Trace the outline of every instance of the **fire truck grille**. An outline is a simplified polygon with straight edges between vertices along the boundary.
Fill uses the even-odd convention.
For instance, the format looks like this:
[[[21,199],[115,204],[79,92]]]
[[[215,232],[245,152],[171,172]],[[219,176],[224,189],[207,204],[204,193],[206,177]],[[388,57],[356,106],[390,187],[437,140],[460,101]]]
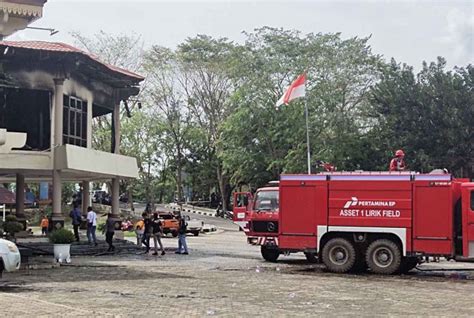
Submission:
[[[252,221],[252,230],[255,232],[263,232],[274,233],[278,233],[278,222],[276,221]]]

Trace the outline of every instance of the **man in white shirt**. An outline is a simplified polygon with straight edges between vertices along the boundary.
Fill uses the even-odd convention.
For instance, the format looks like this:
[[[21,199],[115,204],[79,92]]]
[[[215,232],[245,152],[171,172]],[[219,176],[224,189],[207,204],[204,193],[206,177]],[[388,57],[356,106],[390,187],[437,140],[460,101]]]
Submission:
[[[89,244],[92,244],[92,240],[94,244],[96,246],[97,246],[96,235],[97,219],[97,215],[92,209],[92,207],[88,207],[87,220],[87,236]]]

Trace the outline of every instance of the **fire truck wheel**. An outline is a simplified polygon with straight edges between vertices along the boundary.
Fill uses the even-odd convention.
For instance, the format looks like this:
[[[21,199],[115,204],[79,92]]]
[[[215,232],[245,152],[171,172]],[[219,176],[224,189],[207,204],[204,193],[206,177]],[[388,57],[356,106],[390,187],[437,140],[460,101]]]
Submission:
[[[272,262],[276,262],[280,254],[279,250],[274,248],[269,248],[265,246],[261,246],[261,254],[263,258],[267,261]]]
[[[354,265],[356,258],[356,252],[353,245],[347,240],[343,238],[333,238],[326,243],[322,251],[322,260],[325,265],[329,271],[337,273],[344,273],[350,271]]]
[[[369,267],[372,272],[378,274],[390,275],[398,271],[400,267],[402,256],[399,247],[393,241],[386,239],[379,239],[370,244],[367,250],[366,256],[366,260]]]
[[[314,253],[304,253],[308,262],[311,263],[317,263],[318,260],[316,254]]]

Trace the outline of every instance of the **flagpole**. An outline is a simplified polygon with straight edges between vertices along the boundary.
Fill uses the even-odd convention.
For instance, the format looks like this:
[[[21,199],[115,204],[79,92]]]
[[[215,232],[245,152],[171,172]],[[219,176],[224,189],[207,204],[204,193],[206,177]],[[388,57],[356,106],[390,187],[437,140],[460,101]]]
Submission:
[[[307,150],[307,161],[308,175],[312,174],[311,173],[311,152],[310,147],[309,128],[308,107],[307,104],[307,99],[305,96],[304,101],[305,99],[304,105],[305,103],[305,108],[306,126],[306,132]]]

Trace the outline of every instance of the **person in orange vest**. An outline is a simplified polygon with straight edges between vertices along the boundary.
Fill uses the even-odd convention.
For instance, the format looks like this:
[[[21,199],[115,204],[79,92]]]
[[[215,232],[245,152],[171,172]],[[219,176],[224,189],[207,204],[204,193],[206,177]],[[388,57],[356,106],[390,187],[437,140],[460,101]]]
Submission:
[[[389,171],[403,171],[406,169],[406,165],[404,159],[405,155],[403,151],[403,150],[400,149],[395,152],[395,157],[391,160],[389,168]]]
[[[48,233],[49,224],[49,220],[46,215],[43,215],[42,218],[40,225],[42,231],[42,235],[47,235]]]
[[[141,247],[143,239],[145,226],[144,219],[142,218],[137,222],[135,226],[135,230],[137,241],[137,246]]]

